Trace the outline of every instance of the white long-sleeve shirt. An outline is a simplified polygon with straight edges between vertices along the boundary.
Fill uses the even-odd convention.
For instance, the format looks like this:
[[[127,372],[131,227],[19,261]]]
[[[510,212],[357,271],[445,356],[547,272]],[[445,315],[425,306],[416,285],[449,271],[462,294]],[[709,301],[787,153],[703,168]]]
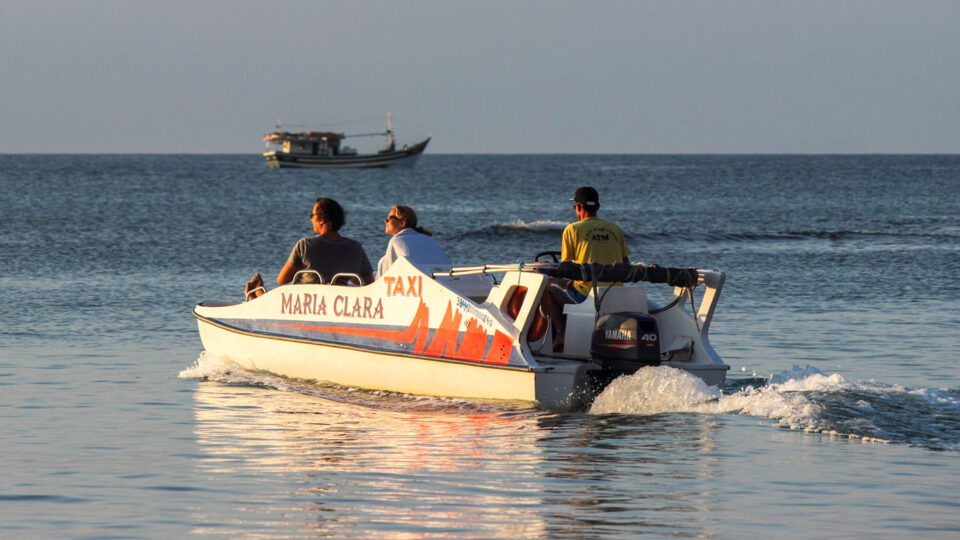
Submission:
[[[432,267],[449,267],[451,263],[450,259],[436,241],[430,236],[417,232],[411,228],[407,228],[394,235],[389,242],[385,254],[378,262],[378,276],[383,275],[398,257],[403,256],[416,266],[425,269]]]

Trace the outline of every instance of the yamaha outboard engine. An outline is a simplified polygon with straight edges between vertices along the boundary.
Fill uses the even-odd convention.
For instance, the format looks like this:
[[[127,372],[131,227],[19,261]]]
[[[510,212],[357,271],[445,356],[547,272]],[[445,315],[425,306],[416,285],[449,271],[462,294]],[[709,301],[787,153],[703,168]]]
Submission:
[[[655,317],[643,313],[622,312],[603,315],[597,322],[592,338],[591,347],[591,355],[594,361],[613,376],[632,373],[642,367],[660,365],[660,344],[658,327]]]

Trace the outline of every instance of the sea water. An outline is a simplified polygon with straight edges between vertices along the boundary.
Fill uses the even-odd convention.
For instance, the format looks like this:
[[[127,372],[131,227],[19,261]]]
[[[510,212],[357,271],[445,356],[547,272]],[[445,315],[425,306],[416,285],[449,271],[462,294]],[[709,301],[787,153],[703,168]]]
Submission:
[[[130,155],[0,155],[0,284],[7,300],[0,305],[0,536],[7,537],[359,537],[620,538],[644,535],[691,537],[956,537],[960,530],[960,315],[960,156],[527,156],[425,155],[414,168],[363,170],[268,170],[259,156]],[[524,405],[374,392],[248,373],[203,352],[191,310],[199,300],[240,300],[244,282],[257,270],[271,282],[297,239],[310,233],[311,202],[321,195],[339,200],[349,212],[343,233],[362,242],[374,263],[387,245],[382,222],[392,204],[410,204],[457,264],[527,262],[538,252],[559,249],[561,230],[575,216],[568,200],[579,185],[593,185],[601,193],[600,215],[623,226],[633,261],[721,269],[728,276],[711,329],[712,345],[732,368],[725,387],[717,389],[669,367],[648,368],[614,382],[588,409],[565,414]],[[670,291],[648,287],[648,296],[665,300]]]

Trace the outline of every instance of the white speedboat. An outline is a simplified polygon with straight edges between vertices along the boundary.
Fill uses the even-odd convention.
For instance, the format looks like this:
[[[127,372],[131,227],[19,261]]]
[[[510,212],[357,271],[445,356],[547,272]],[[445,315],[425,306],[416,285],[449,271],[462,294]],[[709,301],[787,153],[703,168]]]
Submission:
[[[615,377],[647,365],[665,365],[687,370],[711,385],[723,385],[728,368],[709,344],[708,331],[725,277],[722,272],[694,269],[676,269],[638,264],[584,265],[569,263],[532,263],[447,269],[427,273],[401,258],[373,283],[358,287],[345,284],[352,276],[338,275],[327,284],[293,284],[280,286],[247,303],[203,302],[194,309],[205,351],[249,369],[297,379],[324,381],[346,386],[414,394],[532,402],[544,408],[559,410],[581,407]],[[582,304],[565,305],[566,330],[562,350],[553,351],[553,331],[539,306],[550,276],[575,278],[594,283],[593,291]],[[629,284],[644,281],[672,284],[673,299],[662,307],[647,299],[645,287]],[[699,307],[693,312],[694,287],[703,286]],[[620,281],[626,285],[597,286],[597,281]]]

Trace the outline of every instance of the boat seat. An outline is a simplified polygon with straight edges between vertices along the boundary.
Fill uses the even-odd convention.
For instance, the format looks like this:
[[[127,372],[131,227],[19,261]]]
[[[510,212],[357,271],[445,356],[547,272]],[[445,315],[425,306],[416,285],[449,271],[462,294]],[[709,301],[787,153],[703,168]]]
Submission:
[[[599,287],[598,292],[602,299],[600,315],[619,312],[625,312],[648,313],[648,304],[646,298],[646,288],[641,286],[614,286],[610,287]],[[572,314],[588,313],[591,317],[595,317],[595,303],[592,290],[587,298],[579,304],[565,304],[562,312],[566,315]],[[609,289],[613,289],[607,294],[603,294]]]
[[[317,270],[300,270],[295,273],[291,281],[291,284],[304,283],[323,284],[324,282],[322,275]]]
[[[352,286],[361,286],[365,285],[364,281],[359,275],[352,273],[337,273],[329,282],[330,285]]]

